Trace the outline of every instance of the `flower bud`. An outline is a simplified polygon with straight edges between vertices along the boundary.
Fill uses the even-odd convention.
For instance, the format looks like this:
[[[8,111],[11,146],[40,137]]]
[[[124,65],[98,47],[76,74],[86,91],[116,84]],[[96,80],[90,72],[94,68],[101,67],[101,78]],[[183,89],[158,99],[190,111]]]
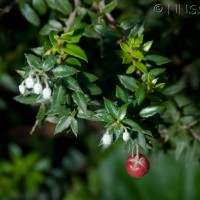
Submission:
[[[21,83],[18,88],[20,93],[23,94],[25,93],[26,88],[24,84],[25,83]]]
[[[110,134],[106,133],[105,133],[102,138],[102,141],[103,145],[108,146],[111,144],[112,140],[112,138]]]
[[[126,131],[124,132],[122,137],[125,142],[127,142],[129,140],[130,136],[130,134]]]
[[[30,89],[33,88],[34,84],[34,80],[30,75],[29,77],[25,79],[25,82],[26,88]]]
[[[51,89],[48,87],[47,87],[43,89],[42,94],[44,98],[45,99],[49,99],[51,96]]]
[[[34,88],[33,89],[35,94],[41,94],[43,88],[42,87],[41,83],[37,82],[38,83],[34,84]]]

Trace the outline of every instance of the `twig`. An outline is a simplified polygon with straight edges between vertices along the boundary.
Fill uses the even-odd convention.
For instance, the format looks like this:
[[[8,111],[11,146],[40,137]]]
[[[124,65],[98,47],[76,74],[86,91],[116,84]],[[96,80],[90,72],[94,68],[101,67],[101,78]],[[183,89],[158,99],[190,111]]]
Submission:
[[[79,0],[74,0],[74,5],[75,7],[72,13],[70,14],[68,19],[66,23],[66,27],[68,27],[74,19],[77,13],[77,9],[79,5],[80,1],[79,3]]]
[[[39,120],[36,120],[34,125],[31,130],[30,133],[31,135],[34,131],[35,133],[35,130],[39,123]]]
[[[0,11],[0,17],[5,14],[10,12],[10,11],[13,7],[13,6],[19,2],[19,0],[15,0],[9,4],[4,8],[1,10]]]
[[[190,126],[186,125],[183,127],[188,130],[191,135],[199,142],[200,142],[200,135],[195,132]]]
[[[110,23],[115,24],[115,20],[111,14],[109,13],[105,13],[106,18],[107,18]],[[105,7],[105,2],[106,1],[102,0],[99,2],[99,7],[100,11],[104,9]]]

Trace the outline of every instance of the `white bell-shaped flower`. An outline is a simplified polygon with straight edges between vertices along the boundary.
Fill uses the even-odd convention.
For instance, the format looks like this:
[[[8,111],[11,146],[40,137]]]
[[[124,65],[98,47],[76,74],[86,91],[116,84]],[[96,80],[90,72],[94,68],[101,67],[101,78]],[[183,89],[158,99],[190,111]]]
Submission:
[[[42,94],[44,98],[45,99],[49,99],[51,97],[51,93],[52,93],[50,88],[49,87],[45,87],[42,92]]]
[[[26,89],[26,87],[24,83],[21,83],[18,88],[20,93],[23,94],[25,93]]]
[[[125,142],[127,142],[129,140],[130,136],[130,134],[126,131],[124,132],[122,137]]]
[[[29,77],[25,79],[25,82],[26,88],[30,89],[33,88],[34,84],[34,80],[32,76],[29,76]]]
[[[112,138],[110,134],[109,133],[105,133],[102,138],[102,142],[104,146],[109,146],[112,142]]]
[[[34,84],[33,90],[35,94],[41,94],[42,92],[42,88],[43,90],[42,84],[39,82],[38,82]]]

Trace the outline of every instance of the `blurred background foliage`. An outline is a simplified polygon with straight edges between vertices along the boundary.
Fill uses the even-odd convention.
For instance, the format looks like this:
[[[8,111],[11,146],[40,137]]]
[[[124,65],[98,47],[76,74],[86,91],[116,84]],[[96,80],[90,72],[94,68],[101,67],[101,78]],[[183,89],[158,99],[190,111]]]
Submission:
[[[47,199],[80,200],[105,199],[109,200],[136,199],[146,200],[151,199],[173,200],[178,199],[188,200],[193,199],[199,199],[200,195],[199,189],[200,185],[199,146],[199,135],[200,129],[199,122],[200,65],[199,48],[200,44],[199,37],[200,26],[199,3],[192,1],[121,0],[118,1],[117,9],[111,14],[119,21],[128,17],[127,26],[131,23],[135,23],[142,17],[146,18],[145,40],[154,40],[153,51],[170,58],[172,62],[167,65],[166,76],[168,84],[165,90],[171,101],[167,102],[168,111],[164,114],[165,126],[161,127],[162,143],[157,143],[157,149],[149,154],[151,169],[148,175],[139,180],[133,179],[126,174],[125,167],[125,160],[128,155],[126,147],[118,141],[108,149],[103,151],[98,145],[102,134],[100,125],[83,121],[79,122],[81,127],[79,137],[75,138],[73,134],[53,136],[54,125],[46,123],[43,128],[38,128],[32,136],[28,134],[33,126],[35,119],[36,108],[22,105],[12,99],[18,92],[19,77],[15,70],[20,69],[25,63],[24,53],[29,52],[31,48],[40,46],[47,42],[47,36],[50,30],[55,28],[61,31],[68,16],[63,16],[63,5],[56,7],[47,0],[43,9],[38,10],[33,5],[31,0],[24,1],[12,0],[0,0],[0,7],[0,122],[1,137],[0,142],[0,200],[15,199]],[[28,17],[23,8],[25,2],[35,14],[32,18],[27,21]],[[94,44],[88,40],[88,44],[83,44],[86,50]],[[161,4],[162,12],[156,12],[154,7]],[[84,0],[85,5],[89,7],[91,0]],[[192,131],[186,125],[194,123]],[[182,6],[180,12],[176,9],[178,5]],[[95,55],[89,55],[90,59],[96,59]],[[189,9],[190,13],[186,13],[186,4]],[[104,90],[109,94],[106,83]],[[78,11],[84,13],[84,9]],[[98,73],[102,74],[100,68]]]

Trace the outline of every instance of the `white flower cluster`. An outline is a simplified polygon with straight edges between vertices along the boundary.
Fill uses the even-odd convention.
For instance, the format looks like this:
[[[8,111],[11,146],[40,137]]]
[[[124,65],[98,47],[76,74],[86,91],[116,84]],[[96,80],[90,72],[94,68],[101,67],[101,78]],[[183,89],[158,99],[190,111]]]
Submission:
[[[51,93],[52,93],[48,83],[49,82],[45,81],[45,88],[43,88],[43,84],[40,81],[40,79],[38,75],[37,74],[35,79],[34,76],[32,72],[30,72],[29,76],[24,80],[22,82],[19,86],[19,91],[22,95],[25,94],[26,90],[31,90],[33,93],[38,94],[42,94],[44,99],[49,99],[51,97]]]

